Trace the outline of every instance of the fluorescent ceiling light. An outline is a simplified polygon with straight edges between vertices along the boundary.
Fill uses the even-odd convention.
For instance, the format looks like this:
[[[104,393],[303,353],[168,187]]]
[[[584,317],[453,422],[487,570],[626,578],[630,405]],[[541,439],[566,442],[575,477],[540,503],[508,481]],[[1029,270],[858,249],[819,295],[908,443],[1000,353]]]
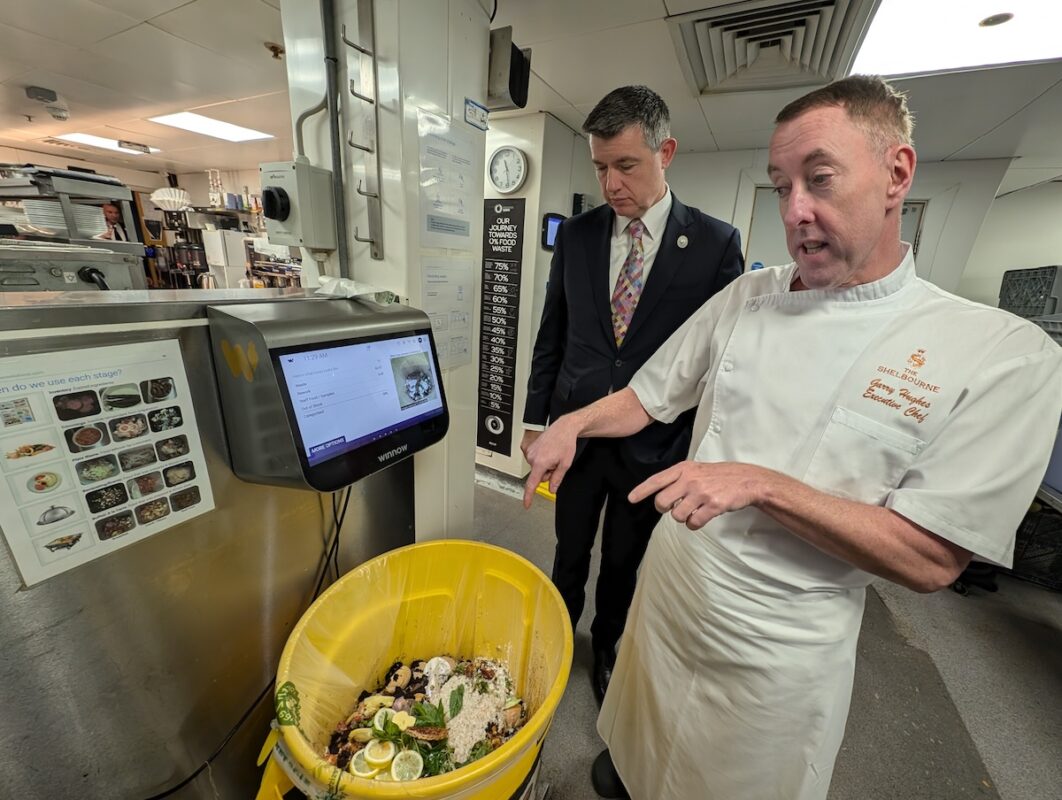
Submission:
[[[270,134],[220,121],[191,112],[181,112],[150,118],[150,121],[232,142],[240,142],[275,138]]]
[[[71,133],[59,135],[54,138],[118,152],[129,155],[143,155],[141,151],[121,146],[118,140],[82,133]],[[149,152],[156,153],[161,151],[158,148],[151,147]]]
[[[1062,57],[1062,3],[1057,0],[882,0],[853,66],[853,73],[888,75],[938,72],[994,65],[1055,59]],[[993,24],[989,18],[1009,13],[1014,17],[1000,24]]]

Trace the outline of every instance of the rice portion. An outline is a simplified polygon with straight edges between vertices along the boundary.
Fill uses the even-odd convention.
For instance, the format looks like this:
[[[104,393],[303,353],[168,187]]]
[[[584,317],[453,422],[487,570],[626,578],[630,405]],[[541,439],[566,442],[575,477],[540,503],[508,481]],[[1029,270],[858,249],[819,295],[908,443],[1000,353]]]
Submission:
[[[479,676],[472,678],[456,673],[444,684],[438,695],[447,718],[447,727],[449,734],[449,743],[453,749],[455,764],[467,762],[475,745],[487,737],[487,728],[493,722],[499,729],[503,727],[505,704],[509,697],[510,680],[507,669],[499,664],[491,663],[494,673],[493,679],[486,679]],[[460,687],[464,687],[463,701],[460,711],[450,718],[450,705],[453,694]]]

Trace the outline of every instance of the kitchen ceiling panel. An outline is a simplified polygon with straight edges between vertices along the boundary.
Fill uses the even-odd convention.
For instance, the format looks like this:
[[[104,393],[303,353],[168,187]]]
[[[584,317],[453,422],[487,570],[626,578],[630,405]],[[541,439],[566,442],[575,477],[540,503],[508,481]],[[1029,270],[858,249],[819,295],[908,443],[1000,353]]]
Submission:
[[[0,5],[0,25],[34,33],[54,41],[77,46],[89,45],[137,25],[138,19],[100,6],[89,0],[4,0]]]
[[[196,0],[91,0],[95,4],[136,19],[142,22],[195,1]]]
[[[264,45],[266,41],[283,44],[280,11],[258,0],[198,0],[176,10],[153,19],[151,25],[183,39],[259,69],[274,73],[273,77],[285,81],[285,61],[274,59]]]
[[[287,92],[277,92],[264,95],[190,109],[201,115],[268,133],[279,138],[291,138],[292,122]]]
[[[755,130],[772,130],[774,117],[788,103],[806,93],[808,88],[791,88],[789,89],[749,92],[722,93],[699,97],[699,101],[709,125],[719,143],[720,148],[729,149],[722,144],[723,137],[732,142],[732,133]],[[749,143],[749,147],[762,145]]]
[[[285,81],[264,71],[258,70],[148,25],[142,25],[135,30],[118,34],[90,48],[95,52],[113,57],[130,68],[144,71],[158,81],[161,90],[172,80],[195,87],[215,96],[219,95],[232,99],[279,90],[285,86]]]
[[[1062,90],[1058,85],[1062,78],[1062,61],[917,78],[897,81],[895,85],[910,92],[909,105],[915,116],[915,141],[920,157],[926,160],[1005,157],[1018,154],[1028,135],[1031,144],[1043,129],[1056,138],[1049,151],[1058,153],[1061,111],[1059,106]]]
[[[521,2],[510,0],[499,0],[497,15],[490,27],[495,28],[509,25],[513,26],[513,41],[521,47],[562,38],[600,32],[602,36],[607,35],[607,30],[663,18],[666,14],[665,4],[660,0],[582,0],[575,2],[568,0],[537,0]]]
[[[571,36],[546,42],[535,49],[532,58],[532,68],[570,103],[578,106],[595,103],[617,86],[633,84],[646,84],[665,97],[689,95],[689,89],[680,71],[669,32],[663,19],[606,30],[598,34]]]
[[[285,161],[292,159],[293,145],[290,137],[285,139],[262,140],[243,143],[222,143],[184,150],[171,151],[167,157],[181,163],[193,166],[197,169],[257,169],[262,162]]]

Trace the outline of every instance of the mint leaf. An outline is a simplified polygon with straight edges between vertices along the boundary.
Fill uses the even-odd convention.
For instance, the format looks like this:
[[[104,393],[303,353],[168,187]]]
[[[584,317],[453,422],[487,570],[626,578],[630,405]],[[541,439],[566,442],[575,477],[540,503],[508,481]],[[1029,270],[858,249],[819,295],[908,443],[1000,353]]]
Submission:
[[[465,687],[462,685],[450,693],[449,703],[450,719],[452,719],[459,714],[463,706],[463,700]]]

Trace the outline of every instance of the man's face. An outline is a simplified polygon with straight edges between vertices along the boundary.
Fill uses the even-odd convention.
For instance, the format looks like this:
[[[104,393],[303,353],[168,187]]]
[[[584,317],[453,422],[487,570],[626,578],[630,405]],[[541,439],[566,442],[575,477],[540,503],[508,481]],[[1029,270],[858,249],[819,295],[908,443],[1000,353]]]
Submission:
[[[102,206],[102,208],[107,224],[112,226],[120,222],[120,213],[117,206],[110,204],[106,204]]]
[[[591,134],[589,138],[591,156],[605,200],[618,215],[638,219],[665,194],[665,170],[673,158],[677,144],[673,138],[666,139],[655,154],[647,145],[640,124],[631,124],[614,137],[608,139]]]
[[[896,144],[883,153],[841,107],[824,107],[811,110],[777,127],[770,141],[768,174],[777,191],[789,252],[797,263],[799,280],[807,287],[815,289],[847,287],[875,281],[889,273],[897,264],[898,240],[898,209],[909,189],[914,170],[914,149]]]

